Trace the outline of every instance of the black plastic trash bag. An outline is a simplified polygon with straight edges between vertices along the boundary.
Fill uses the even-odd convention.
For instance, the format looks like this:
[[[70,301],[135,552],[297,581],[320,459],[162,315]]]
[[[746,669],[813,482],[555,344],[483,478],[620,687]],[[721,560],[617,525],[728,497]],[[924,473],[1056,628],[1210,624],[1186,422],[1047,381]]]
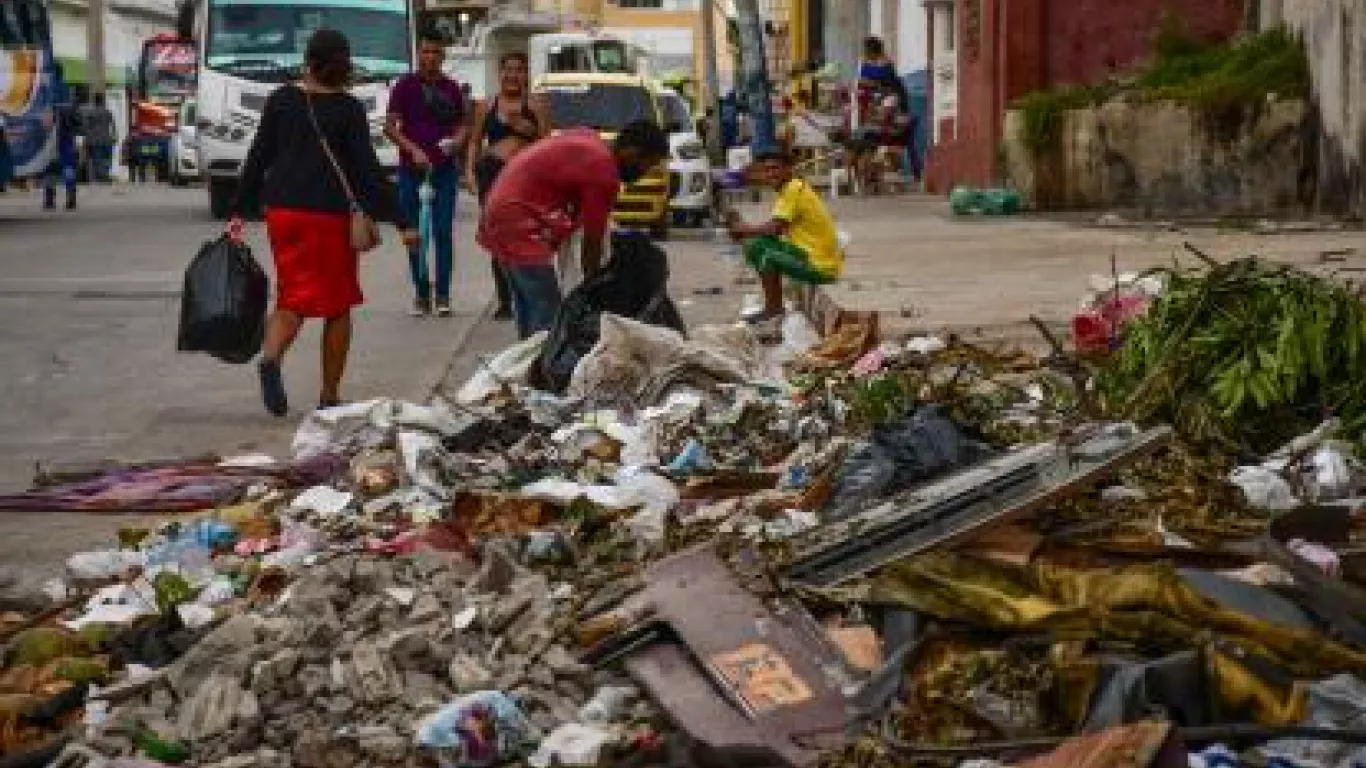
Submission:
[[[177,346],[180,352],[204,352],[231,364],[246,364],[259,353],[264,340],[269,284],[268,277],[247,246],[223,237],[205,243],[185,272]]]
[[[859,446],[846,457],[832,503],[825,515],[826,520],[842,520],[856,514],[873,501],[910,489],[921,483],[933,480],[955,469],[977,463],[993,455],[993,449],[968,435],[952,420],[941,406],[932,404],[920,407],[900,420],[876,426],[870,441]]]
[[[608,313],[685,333],[683,320],[667,292],[668,269],[667,254],[644,234],[629,232],[615,232],[611,238],[611,259],[604,269],[575,288],[564,300],[548,335],[536,367],[537,384],[554,393],[564,392],[578,363],[598,342],[601,314]]]

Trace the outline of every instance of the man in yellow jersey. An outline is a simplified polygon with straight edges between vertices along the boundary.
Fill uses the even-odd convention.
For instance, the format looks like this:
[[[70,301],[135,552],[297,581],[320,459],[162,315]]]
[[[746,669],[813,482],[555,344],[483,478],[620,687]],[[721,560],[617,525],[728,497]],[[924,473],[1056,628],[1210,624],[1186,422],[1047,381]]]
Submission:
[[[764,294],[763,314],[751,319],[760,337],[768,339],[779,335],[785,309],[783,301],[782,280],[784,276],[799,283],[818,285],[834,282],[842,271],[844,259],[835,222],[822,200],[810,184],[794,175],[790,156],[780,151],[762,153],[756,160],[755,171],[760,180],[777,191],[778,196],[769,221],[758,224],[746,224],[733,211],[729,216],[729,230],[732,237],[744,241],[744,258],[759,274]]]

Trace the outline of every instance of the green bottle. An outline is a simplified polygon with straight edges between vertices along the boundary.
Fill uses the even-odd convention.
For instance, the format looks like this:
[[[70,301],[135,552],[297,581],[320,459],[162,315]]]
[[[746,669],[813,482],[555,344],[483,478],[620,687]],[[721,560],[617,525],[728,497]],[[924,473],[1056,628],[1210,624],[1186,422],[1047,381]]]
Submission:
[[[152,759],[168,765],[175,765],[183,763],[190,759],[191,753],[189,746],[183,742],[164,740],[156,732],[141,723],[135,727],[132,737],[132,741],[139,751]]]

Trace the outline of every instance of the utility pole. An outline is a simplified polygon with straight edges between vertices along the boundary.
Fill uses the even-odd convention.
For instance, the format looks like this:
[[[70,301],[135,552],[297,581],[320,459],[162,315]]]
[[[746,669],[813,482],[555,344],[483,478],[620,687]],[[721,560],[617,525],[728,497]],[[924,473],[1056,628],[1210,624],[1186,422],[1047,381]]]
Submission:
[[[777,148],[776,130],[763,39],[764,31],[757,0],[736,0],[736,13],[740,39],[744,88],[753,128],[752,148],[756,154]]]
[[[87,43],[88,49],[87,72],[89,91],[89,99],[93,99],[96,94],[105,94],[106,88],[105,25],[105,0],[87,0]]]
[[[715,30],[715,0],[702,0],[701,6],[704,68],[704,81],[706,93],[704,112],[709,108],[710,114],[707,119],[708,150],[711,162],[715,166],[724,166],[725,160],[721,134],[720,103],[721,94]]]

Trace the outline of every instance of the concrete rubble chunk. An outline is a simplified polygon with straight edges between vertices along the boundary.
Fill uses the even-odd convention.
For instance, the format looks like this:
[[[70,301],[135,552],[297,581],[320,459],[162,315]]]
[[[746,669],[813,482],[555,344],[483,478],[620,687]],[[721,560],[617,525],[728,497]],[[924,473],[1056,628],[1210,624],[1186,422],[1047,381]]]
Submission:
[[[301,660],[301,655],[298,650],[291,648],[285,648],[277,652],[269,658],[256,664],[253,671],[252,688],[259,694],[263,693],[270,689],[286,684],[293,677],[300,666]]]
[[[253,654],[258,650],[260,620],[252,615],[238,615],[232,617],[200,640],[167,669],[166,679],[173,691],[182,699],[193,695],[210,675],[242,678],[250,668]]]
[[[493,682],[493,673],[477,659],[467,654],[457,654],[451,661],[448,668],[450,680],[457,693],[468,693],[488,688]]]
[[[425,624],[443,618],[446,612],[440,601],[433,594],[424,592],[416,597],[408,614],[408,621],[417,624]]]
[[[432,645],[424,628],[414,627],[394,632],[384,639],[383,648],[386,654],[399,669],[417,669],[431,655]]]
[[[260,723],[261,711],[255,694],[241,686],[237,679],[221,675],[212,675],[206,679],[182,707],[178,723],[178,730],[181,736],[192,743],[202,741],[214,736],[227,733],[235,727],[244,727]]]
[[[379,647],[372,643],[358,643],[352,650],[349,675],[356,699],[368,703],[376,704],[390,701],[401,695],[401,683],[396,673]]]
[[[365,726],[357,729],[356,736],[357,746],[363,755],[382,764],[393,764],[401,762],[407,758],[412,744],[411,739],[400,735],[394,728],[386,726]]]

